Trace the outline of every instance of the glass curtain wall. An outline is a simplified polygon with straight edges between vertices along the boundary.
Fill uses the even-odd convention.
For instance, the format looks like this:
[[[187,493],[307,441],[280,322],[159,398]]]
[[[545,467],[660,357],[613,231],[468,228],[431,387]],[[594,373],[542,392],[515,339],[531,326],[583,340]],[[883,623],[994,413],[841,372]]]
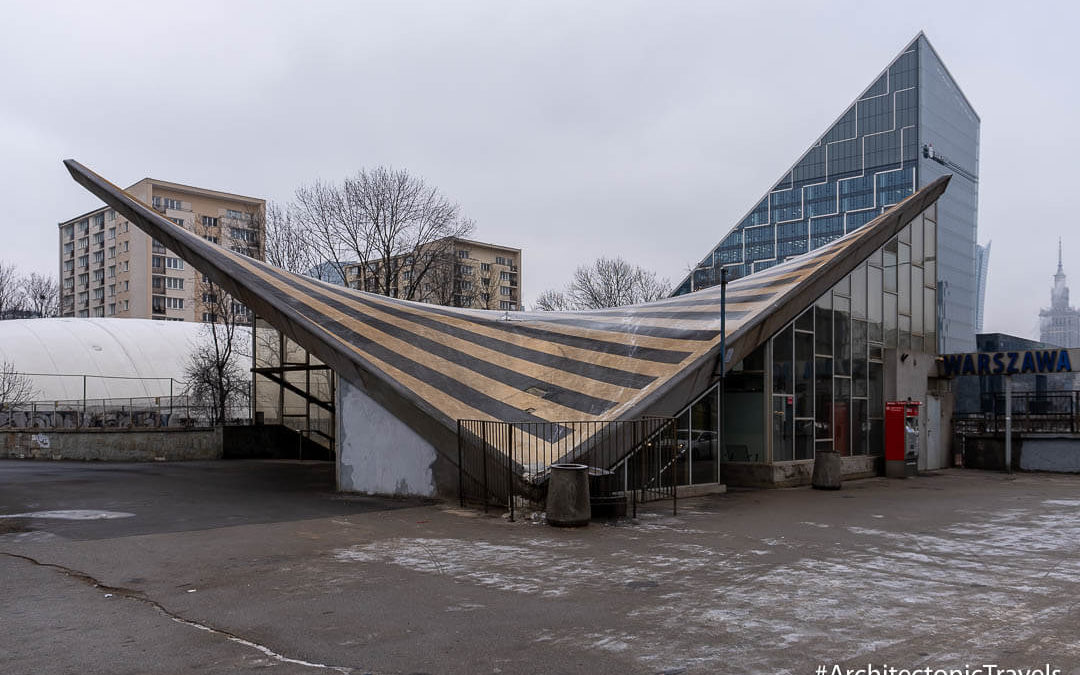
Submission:
[[[683,485],[717,482],[720,462],[778,462],[813,459],[816,450],[835,450],[844,455],[883,454],[885,393],[884,360],[886,348],[936,353],[936,209],[933,205],[796,318],[727,373],[723,402],[715,384],[678,415],[681,456],[678,474]],[[719,446],[719,420],[725,424],[723,448]]]

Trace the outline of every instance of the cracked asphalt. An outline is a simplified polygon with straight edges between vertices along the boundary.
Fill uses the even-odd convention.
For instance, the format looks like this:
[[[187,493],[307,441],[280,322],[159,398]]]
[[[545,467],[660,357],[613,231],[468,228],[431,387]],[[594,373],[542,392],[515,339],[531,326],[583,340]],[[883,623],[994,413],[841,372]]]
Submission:
[[[813,673],[820,665],[960,668],[982,664],[1031,669],[1049,663],[1063,674],[1080,673],[1080,476],[1022,474],[1014,476],[959,470],[908,480],[873,479],[846,483],[838,493],[800,489],[741,492],[682,501],[677,518],[666,504],[653,504],[635,520],[568,531],[461,511],[453,504],[334,495],[329,464],[267,461],[158,464],[95,464],[0,461],[0,673],[668,673]]]

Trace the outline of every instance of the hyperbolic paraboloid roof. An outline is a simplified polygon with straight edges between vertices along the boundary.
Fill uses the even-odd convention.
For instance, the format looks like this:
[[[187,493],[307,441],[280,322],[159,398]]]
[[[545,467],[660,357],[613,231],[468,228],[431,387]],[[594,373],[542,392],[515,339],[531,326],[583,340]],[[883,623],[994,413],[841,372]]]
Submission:
[[[678,412],[691,394],[704,390],[716,375],[720,351],[720,287],[637,306],[578,312],[499,312],[449,308],[399,300],[320,282],[229,251],[179,227],[74,160],[64,162],[76,180],[135,224],[165,245],[349,380],[443,451],[456,447],[456,419],[523,421],[611,420]],[[728,368],[786,324],[938,198],[947,186],[947,176],[931,184],[863,227],[807,255],[728,284],[727,329]]]

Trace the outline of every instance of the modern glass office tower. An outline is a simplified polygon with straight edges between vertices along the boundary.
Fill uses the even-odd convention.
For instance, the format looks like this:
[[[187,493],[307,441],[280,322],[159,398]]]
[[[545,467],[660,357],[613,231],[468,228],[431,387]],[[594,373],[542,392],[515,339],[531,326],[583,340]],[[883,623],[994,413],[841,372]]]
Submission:
[[[976,244],[976,290],[977,296],[975,322],[976,333],[982,333],[984,319],[986,288],[991,247],[992,242],[989,242],[985,246]]]
[[[938,289],[937,346],[942,353],[974,350],[977,284],[975,259],[980,119],[921,31],[837,120],[755,205],[677,288],[675,296],[719,284],[722,268],[727,268],[729,280],[752,274],[821,246],[857,228],[943,174],[955,175],[940,203],[936,269],[932,265],[926,272],[936,276]]]

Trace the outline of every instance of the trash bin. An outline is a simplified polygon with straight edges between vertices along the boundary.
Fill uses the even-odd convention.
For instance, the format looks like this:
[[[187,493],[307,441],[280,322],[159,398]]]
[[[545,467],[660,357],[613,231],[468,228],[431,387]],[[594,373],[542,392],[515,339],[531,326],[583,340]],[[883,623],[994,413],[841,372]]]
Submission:
[[[619,480],[620,475],[613,471],[596,467],[590,467],[588,472],[589,476],[591,513],[592,519],[614,519],[627,516],[627,498]]]
[[[839,453],[832,450],[818,450],[815,454],[812,478],[812,487],[818,489],[824,489],[837,490],[841,488],[842,461]]]
[[[553,464],[550,468],[550,476],[547,497],[547,521],[550,525],[560,527],[575,527],[588,525],[591,515],[588,466],[581,464]]]

